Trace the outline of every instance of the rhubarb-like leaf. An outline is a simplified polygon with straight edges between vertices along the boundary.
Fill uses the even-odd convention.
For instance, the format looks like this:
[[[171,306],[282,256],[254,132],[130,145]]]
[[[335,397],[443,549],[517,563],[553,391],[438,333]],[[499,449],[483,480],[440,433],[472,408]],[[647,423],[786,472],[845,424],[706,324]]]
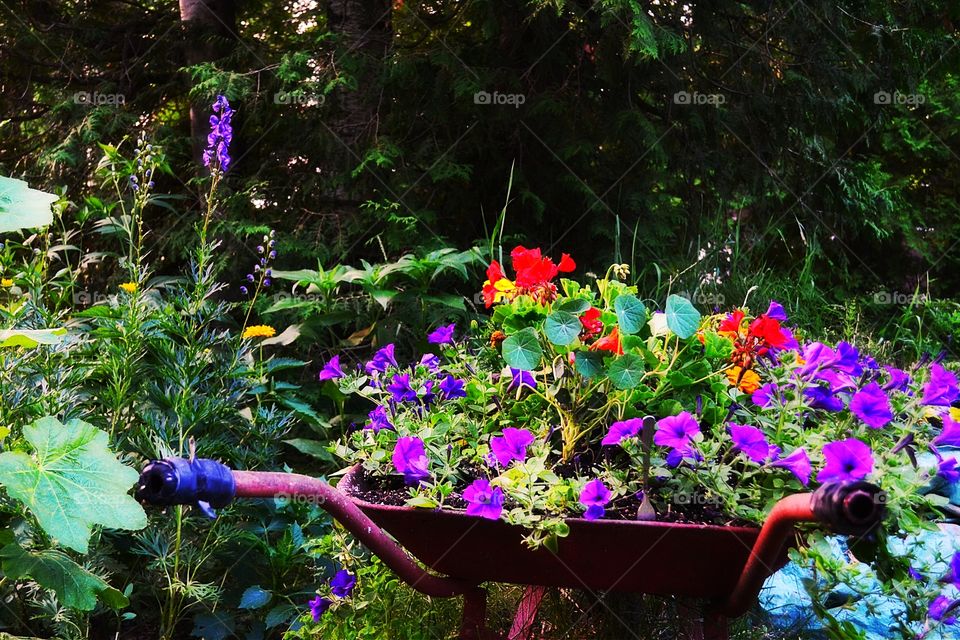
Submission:
[[[135,470],[120,463],[108,448],[108,438],[106,433],[81,420],[71,420],[65,425],[53,417],[45,417],[24,428],[24,437],[34,450],[33,455],[20,451],[8,451],[0,454],[0,482],[10,495],[28,507],[44,530],[62,545],[85,554],[93,526],[98,524],[109,528],[135,530],[145,527],[147,522],[144,510],[128,493],[139,477]]]
[[[4,233],[47,226],[52,222],[51,204],[58,199],[57,195],[29,188],[28,184],[21,180],[0,176],[0,233]]]

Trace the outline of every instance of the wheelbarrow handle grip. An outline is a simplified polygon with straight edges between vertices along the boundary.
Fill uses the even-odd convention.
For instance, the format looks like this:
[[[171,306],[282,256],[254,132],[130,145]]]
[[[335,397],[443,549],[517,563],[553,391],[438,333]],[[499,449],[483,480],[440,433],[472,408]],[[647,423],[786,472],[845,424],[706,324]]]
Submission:
[[[310,497],[365,545],[402,579],[420,592],[433,597],[450,597],[463,594],[475,597],[478,588],[476,584],[427,573],[391,538],[356,506],[350,498],[323,480],[299,474],[272,472],[234,471],[216,461],[205,459],[168,458],[150,463],[142,471],[136,494],[137,499],[146,503],[161,506],[184,504],[198,504],[221,508],[229,504],[235,498],[275,498],[299,496]]]
[[[728,598],[717,606],[718,611],[727,617],[737,617],[744,614],[753,605],[765,580],[779,569],[783,554],[796,525],[802,523],[820,523],[833,533],[849,535],[864,536],[879,527],[886,512],[886,495],[877,485],[859,481],[825,484],[812,493],[796,494],[784,497],[773,506],[755,542],[735,588]]]

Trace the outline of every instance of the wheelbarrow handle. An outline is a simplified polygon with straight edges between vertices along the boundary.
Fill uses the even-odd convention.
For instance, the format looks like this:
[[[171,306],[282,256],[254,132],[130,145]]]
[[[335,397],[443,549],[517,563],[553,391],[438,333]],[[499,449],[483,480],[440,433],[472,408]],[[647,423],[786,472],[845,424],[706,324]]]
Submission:
[[[794,532],[795,525],[803,523],[820,523],[833,533],[860,536],[866,535],[880,526],[886,511],[886,495],[877,485],[859,481],[825,484],[813,492],[787,496],[778,501],[767,516],[733,592],[715,608],[722,615],[733,618],[745,614],[754,603],[765,580],[779,569],[785,548]]]
[[[234,498],[275,498],[299,496],[312,497],[318,506],[325,510],[376,555],[405,582],[426,595],[437,597],[450,597],[458,595],[476,596],[477,584],[431,574],[425,571],[391,538],[356,506],[351,499],[325,481],[300,474],[273,472],[234,471],[219,462],[207,459],[174,458],[150,462],[142,471],[136,493],[137,500],[157,506],[179,505],[195,505],[220,508],[227,506]]]

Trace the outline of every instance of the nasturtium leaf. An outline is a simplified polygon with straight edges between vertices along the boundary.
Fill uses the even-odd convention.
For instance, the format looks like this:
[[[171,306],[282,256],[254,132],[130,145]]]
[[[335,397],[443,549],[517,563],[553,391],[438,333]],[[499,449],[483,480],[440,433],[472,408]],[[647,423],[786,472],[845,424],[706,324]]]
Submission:
[[[617,317],[620,333],[627,335],[637,333],[646,323],[646,309],[642,301],[633,295],[625,294],[617,297],[614,303],[614,309]]]
[[[194,618],[194,626],[191,632],[191,636],[201,638],[204,640],[225,640],[234,636],[234,632],[236,627],[234,616],[230,613],[221,610],[215,612],[203,613],[197,614]]]
[[[55,329],[31,330],[20,330],[14,329],[0,330],[0,348],[17,347],[34,348],[42,344],[47,345],[52,345],[60,343],[68,331],[64,328],[59,328]]]
[[[44,417],[24,428],[23,435],[34,451],[32,456],[23,451],[8,451],[0,454],[0,484],[4,485],[9,495],[28,507],[44,530],[62,545],[86,554],[92,527],[97,524],[114,529],[139,530],[147,525],[145,512],[129,493],[139,476],[135,470],[120,463],[109,449],[107,433],[79,420],[71,420],[65,425],[53,417]]]
[[[87,571],[62,552],[55,550],[27,551],[15,543],[9,543],[0,549],[0,559],[4,575],[12,579],[29,578],[45,588],[55,592],[60,602],[68,608],[89,611],[95,608],[98,597],[106,605],[116,609],[125,607],[128,603],[127,597],[120,591],[112,587],[101,578]]]
[[[575,341],[579,335],[582,329],[582,325],[578,317],[566,311],[556,311],[546,318],[544,326],[544,332],[547,338],[554,344],[562,346],[568,345]]]
[[[0,233],[14,232],[23,229],[31,229],[50,225],[52,221],[51,205],[58,199],[57,195],[29,188],[28,184],[21,180],[0,176]]]
[[[681,339],[686,339],[695,334],[699,326],[701,315],[689,300],[680,296],[673,294],[668,297],[665,310],[667,325],[670,330]]]
[[[258,609],[268,604],[272,598],[272,593],[264,589],[258,585],[254,585],[245,590],[241,597],[239,605],[239,609]]]
[[[667,374],[666,379],[673,387],[680,388],[691,385],[694,381],[693,379],[681,371],[672,371]]]
[[[733,351],[733,342],[729,339],[714,332],[708,331],[704,333],[705,347],[705,354],[707,358],[728,359]]]
[[[591,306],[590,302],[581,298],[572,298],[556,303],[553,308],[556,311],[563,311],[577,315],[581,314],[587,311]]]
[[[542,356],[542,351],[535,329],[527,327],[506,338],[502,344],[503,358],[509,366],[518,369],[530,371],[534,370],[539,366]]]
[[[603,371],[603,358],[602,354],[588,351],[577,351],[575,355],[575,368],[579,374],[588,379],[594,378]]]
[[[607,371],[607,375],[617,389],[629,389],[638,385],[643,377],[644,369],[644,362],[640,357],[632,354],[626,354],[616,358],[608,367]]]

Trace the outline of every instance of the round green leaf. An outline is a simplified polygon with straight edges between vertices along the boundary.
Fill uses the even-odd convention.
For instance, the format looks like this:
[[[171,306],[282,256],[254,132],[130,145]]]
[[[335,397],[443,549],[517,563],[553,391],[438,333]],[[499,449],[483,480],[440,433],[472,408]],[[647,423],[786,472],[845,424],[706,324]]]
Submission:
[[[568,345],[575,341],[579,335],[582,329],[582,325],[579,319],[574,315],[566,311],[556,311],[546,318],[544,327],[544,331],[548,339],[554,344],[562,346]]]
[[[589,301],[579,298],[573,298],[565,300],[554,305],[554,310],[559,311],[565,311],[577,315],[581,314],[588,310],[591,306]]]
[[[598,375],[602,372],[603,364],[603,356],[598,353],[586,351],[577,351],[575,357],[575,367],[578,373],[585,378],[590,379]]]
[[[665,312],[667,324],[668,328],[675,334],[682,339],[686,339],[695,334],[699,326],[701,315],[692,304],[689,300],[677,295],[670,295],[667,300]]]
[[[533,328],[527,327],[505,339],[502,345],[503,358],[509,366],[518,369],[530,371],[538,367],[542,358],[542,350],[536,332]]]
[[[626,354],[615,359],[609,366],[606,374],[617,389],[629,389],[637,386],[641,381],[644,371],[644,362],[640,357],[633,354]]]
[[[643,303],[636,297],[632,295],[619,295],[614,302],[614,309],[617,316],[620,332],[627,335],[636,333],[643,327],[646,322],[646,309]]]

